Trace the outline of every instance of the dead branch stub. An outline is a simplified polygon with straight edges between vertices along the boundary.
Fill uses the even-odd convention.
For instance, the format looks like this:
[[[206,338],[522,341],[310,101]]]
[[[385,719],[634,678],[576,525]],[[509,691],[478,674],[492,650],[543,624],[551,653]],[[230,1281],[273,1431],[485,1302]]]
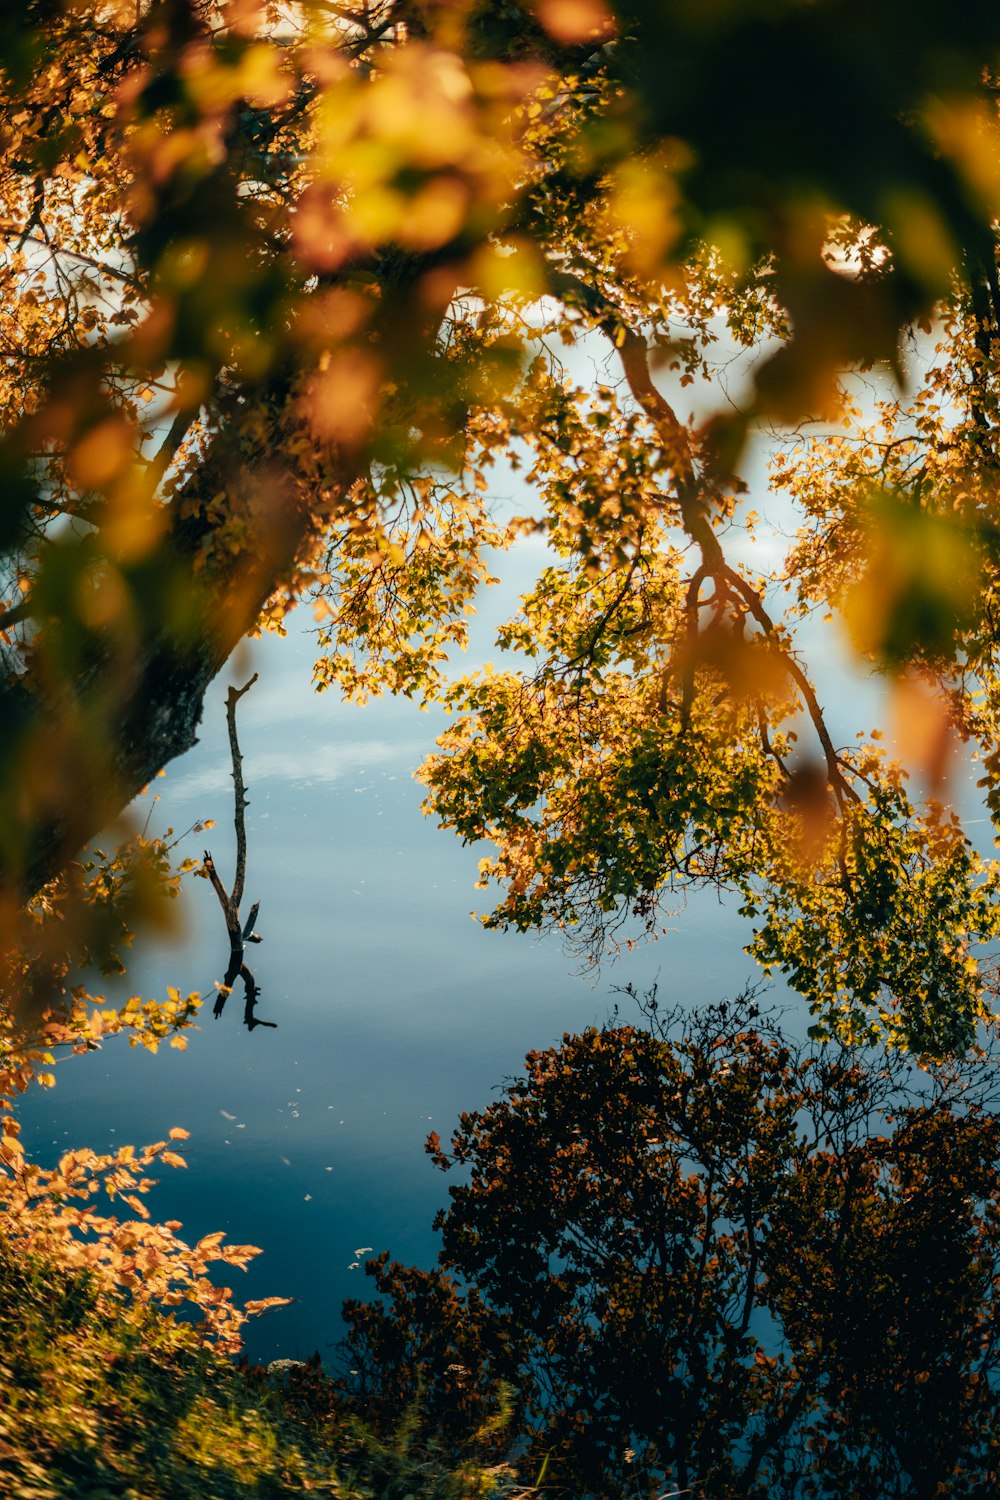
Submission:
[[[214,1015],[218,1018],[222,1013],[237,978],[242,978],[245,991],[244,1024],[251,1030],[258,1026],[274,1028],[277,1023],[256,1019],[255,1010],[260,990],[245,960],[245,943],[258,943],[262,940],[254,927],[260,907],[260,901],[254,903],[245,924],[241,920],[240,909],[245,887],[247,851],[246,818],[247,799],[236,725],[236,708],[239,701],[259,678],[255,673],[240,689],[230,685],[228,689],[226,711],[234,787],[234,819],[236,839],[236,866],[232,890],[227,892],[209,850],[204,851],[204,872],[214,889],[223,912],[230,944],[229,962],[214,1005]]]

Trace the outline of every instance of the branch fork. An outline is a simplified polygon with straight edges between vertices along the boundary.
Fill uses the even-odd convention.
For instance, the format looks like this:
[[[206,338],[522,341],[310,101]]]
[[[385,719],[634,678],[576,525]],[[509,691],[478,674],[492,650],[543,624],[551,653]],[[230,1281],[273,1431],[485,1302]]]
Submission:
[[[225,975],[220,985],[214,1008],[215,1018],[221,1016],[236,979],[243,978],[245,994],[244,1024],[251,1030],[258,1026],[275,1027],[277,1023],[257,1020],[254,1013],[260,991],[253,974],[245,960],[245,945],[263,941],[254,929],[261,903],[254,903],[245,922],[241,920],[240,910],[245,886],[247,843],[245,814],[248,803],[242,769],[242,759],[237,736],[236,705],[259,678],[255,673],[240,689],[230,685],[228,689],[226,710],[234,787],[234,818],[236,838],[236,866],[232,890],[227,892],[209,850],[204,851],[203,872],[213,886],[222,909],[230,945],[230,958]]]

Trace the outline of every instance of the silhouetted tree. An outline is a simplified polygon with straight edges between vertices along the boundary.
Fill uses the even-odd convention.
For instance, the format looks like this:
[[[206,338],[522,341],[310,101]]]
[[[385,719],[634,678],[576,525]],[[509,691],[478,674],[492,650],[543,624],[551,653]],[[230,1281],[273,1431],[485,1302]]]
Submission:
[[[383,1300],[347,1305],[359,1403],[390,1414],[420,1392],[424,1421],[454,1442],[480,1432],[504,1381],[514,1390],[514,1417],[493,1442],[518,1454],[521,1477],[552,1493],[608,1497],[690,1493],[718,1500],[871,1496],[994,1495],[1000,1480],[998,1377],[1000,1122],[991,1110],[989,1065],[963,1078],[953,1072],[919,1073],[902,1060],[836,1048],[801,1048],[744,1002],[715,1007],[683,1024],[676,1015],[647,1029],[621,1025],[593,1029],[528,1057],[526,1070],[490,1108],[463,1116],[447,1153],[433,1135],[427,1145],[438,1167],[462,1172],[438,1223],[443,1243],[437,1270],[424,1272],[379,1259],[369,1266]]]

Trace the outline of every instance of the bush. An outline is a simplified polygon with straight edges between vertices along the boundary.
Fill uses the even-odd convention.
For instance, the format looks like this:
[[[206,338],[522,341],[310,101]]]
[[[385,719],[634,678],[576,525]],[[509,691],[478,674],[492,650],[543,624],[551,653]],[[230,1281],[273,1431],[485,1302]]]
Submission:
[[[449,1466],[396,1419],[390,1437],[377,1438],[341,1410],[334,1388],[320,1372],[318,1356],[286,1379],[235,1363],[198,1344],[169,1318],[149,1304],[110,1303],[98,1276],[12,1251],[0,1237],[0,1492],[6,1500],[110,1500],[111,1496],[147,1500],[273,1500],[310,1493],[336,1500],[460,1500],[494,1493],[492,1477],[467,1467]]]

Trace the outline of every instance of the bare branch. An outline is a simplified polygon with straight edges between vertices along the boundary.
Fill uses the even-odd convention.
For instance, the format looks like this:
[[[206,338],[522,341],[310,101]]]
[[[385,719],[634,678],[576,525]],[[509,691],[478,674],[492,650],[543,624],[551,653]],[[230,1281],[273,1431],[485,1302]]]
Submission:
[[[31,598],[27,598],[0,614],[0,632],[6,631],[22,621],[31,617],[34,612],[34,604]]]
[[[221,1016],[237,978],[242,978],[245,992],[244,1023],[250,1031],[259,1025],[274,1029],[278,1023],[256,1019],[255,1010],[260,991],[253,974],[245,960],[245,946],[247,942],[259,943],[262,939],[253,929],[260,907],[260,902],[254,902],[245,924],[241,924],[239,909],[244,891],[247,851],[245,812],[248,803],[242,772],[242,757],[239,747],[236,724],[236,705],[259,678],[256,672],[240,689],[230,684],[227,695],[226,714],[233,770],[236,842],[237,846],[236,869],[232,892],[227,894],[209,853],[205,852],[204,869],[216,892],[224,913],[230,945],[229,961],[212,1012],[217,1019]]]
[[[203,868],[215,891],[223,911],[229,933],[232,939],[234,928],[239,931],[238,915],[234,913],[230,899],[224,887],[214,864],[210,851],[206,850],[204,854]]]
[[[146,473],[146,481],[152,494],[159,485],[194,421],[197,414],[194,410],[181,410],[174,417],[165,439],[149,463]]]
[[[258,942],[262,941],[259,934],[254,931],[254,927],[260,908],[260,901],[253,904],[249,915],[243,927],[243,937],[245,942]]]
[[[242,771],[242,757],[238,743],[236,723],[236,705],[259,678],[255,672],[245,685],[239,689],[229,685],[227,697],[227,722],[232,759],[235,800],[235,826],[237,851],[235,877],[230,899],[234,912],[238,913],[244,892],[247,847],[245,819],[245,810],[248,805]]]

